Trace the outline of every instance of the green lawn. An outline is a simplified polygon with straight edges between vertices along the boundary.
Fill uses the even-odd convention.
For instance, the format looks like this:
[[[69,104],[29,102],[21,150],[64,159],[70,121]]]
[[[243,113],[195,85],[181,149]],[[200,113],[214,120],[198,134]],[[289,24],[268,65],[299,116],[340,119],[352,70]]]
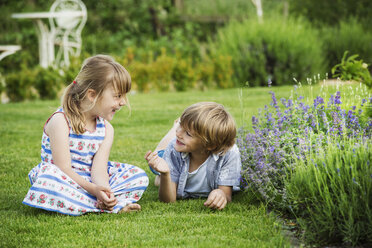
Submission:
[[[277,94],[278,99],[289,96],[293,88],[290,86],[277,88],[258,88],[219,90],[200,92],[131,94],[129,98],[131,105],[131,114],[127,109],[117,113],[112,123],[115,129],[115,139],[109,160],[131,163],[145,169],[150,178],[150,185],[140,201],[142,212],[118,215],[112,214],[89,214],[79,217],[65,216],[25,206],[21,203],[30,185],[27,176],[30,169],[40,162],[40,142],[43,126],[47,118],[59,105],[59,101],[42,101],[4,104],[0,105],[0,241],[0,247],[287,247],[291,246],[289,240],[285,235],[281,223],[272,215],[267,214],[265,207],[255,201],[248,195],[241,193],[234,195],[233,202],[222,211],[213,211],[203,207],[203,200],[185,200],[170,204],[161,203],[157,198],[157,190],[153,184],[154,177],[143,158],[147,150],[153,149],[185,107],[199,101],[215,101],[223,104],[234,116],[239,128],[245,123],[249,126],[251,117],[261,107],[270,102],[271,96],[268,92],[273,89]]]

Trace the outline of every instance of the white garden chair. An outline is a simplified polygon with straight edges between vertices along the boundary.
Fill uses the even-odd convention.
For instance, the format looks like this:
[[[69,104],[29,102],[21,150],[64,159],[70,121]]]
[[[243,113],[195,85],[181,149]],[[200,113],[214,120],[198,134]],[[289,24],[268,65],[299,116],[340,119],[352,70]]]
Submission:
[[[86,22],[87,18],[87,10],[83,2],[79,0],[56,0],[51,7],[50,12],[58,14],[53,17],[49,18],[51,36],[53,40],[54,45],[56,45],[56,52],[55,63],[58,67],[65,66],[69,66],[70,62],[70,55],[75,56],[79,56],[81,51],[82,41],[81,36],[81,32]]]
[[[7,56],[13,54],[22,48],[20,47],[22,46],[14,45],[0,45],[0,61]]]

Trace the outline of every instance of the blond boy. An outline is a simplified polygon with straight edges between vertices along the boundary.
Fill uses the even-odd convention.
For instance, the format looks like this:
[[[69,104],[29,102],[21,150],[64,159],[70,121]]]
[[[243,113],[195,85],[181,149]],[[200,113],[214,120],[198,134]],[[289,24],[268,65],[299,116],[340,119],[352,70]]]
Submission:
[[[164,202],[173,202],[177,199],[206,197],[205,206],[209,208],[221,210],[232,200],[233,187],[237,187],[239,183],[241,163],[239,150],[235,144],[236,126],[232,117],[225,109],[222,105],[212,102],[201,102],[192,105],[185,110],[179,120],[162,140],[154,152],[148,151],[145,156],[150,167],[155,173],[160,174],[157,178],[158,181],[160,176],[159,195],[159,199]],[[165,147],[164,154],[160,155]]]

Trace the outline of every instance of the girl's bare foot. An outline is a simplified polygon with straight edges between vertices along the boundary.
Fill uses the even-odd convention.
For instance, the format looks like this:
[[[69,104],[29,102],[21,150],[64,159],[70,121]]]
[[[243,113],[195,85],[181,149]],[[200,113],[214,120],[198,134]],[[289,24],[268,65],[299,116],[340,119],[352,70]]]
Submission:
[[[123,213],[132,212],[139,211],[141,210],[141,206],[140,205],[135,203],[132,203],[125,206],[125,207],[121,209],[118,213]]]

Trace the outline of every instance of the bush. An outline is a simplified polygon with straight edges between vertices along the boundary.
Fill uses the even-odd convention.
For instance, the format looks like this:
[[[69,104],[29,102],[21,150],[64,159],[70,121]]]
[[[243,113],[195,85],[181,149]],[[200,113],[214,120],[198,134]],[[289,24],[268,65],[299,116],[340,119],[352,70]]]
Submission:
[[[152,90],[158,90],[163,91],[172,90],[183,91],[196,88],[203,89],[215,87],[224,88],[233,87],[232,78],[231,56],[221,56],[213,58],[206,56],[201,59],[196,59],[193,61],[192,57],[185,56],[177,50],[173,53],[169,53],[166,48],[160,49],[161,53],[156,55],[151,51],[146,53],[133,47],[127,49],[126,53],[123,58],[118,58],[117,61],[127,67],[132,77],[134,89],[145,92]]]
[[[226,56],[220,55],[214,58],[213,57],[214,75],[214,79],[219,89],[220,88],[230,88],[234,86],[233,84],[232,77],[233,72],[231,64],[232,59],[231,56]]]
[[[372,206],[370,190],[360,194],[355,194],[366,189],[371,189],[370,185],[371,167],[364,164],[371,159],[370,147],[372,136],[372,119],[364,114],[365,105],[372,105],[372,98],[365,85],[357,91],[361,94],[356,97],[354,92],[349,92],[350,96],[345,96],[349,101],[352,97],[360,101],[358,105],[353,102],[342,103],[340,91],[330,97],[327,103],[321,96],[315,98],[312,105],[307,105],[303,100],[303,96],[289,99],[282,99],[278,102],[273,91],[271,104],[260,111],[258,117],[252,116],[253,132],[243,129],[239,131],[237,143],[241,153],[242,165],[242,178],[241,187],[247,191],[252,192],[261,200],[265,202],[273,209],[281,212],[298,220],[303,228],[308,229],[322,242],[328,237],[330,242],[350,243],[354,244],[371,240],[370,227],[361,232],[357,231],[347,234],[353,227],[363,228],[370,224],[370,219],[364,219],[358,215],[358,210],[371,211]],[[332,198],[336,195],[342,196],[337,184],[333,184],[334,179],[322,174],[322,187],[312,189],[314,193],[309,196],[306,183],[320,184],[319,177],[311,177],[307,174],[300,174],[305,171],[310,173],[308,165],[313,166],[316,162],[320,167],[323,163],[330,168],[348,169],[350,162],[350,158],[355,170],[361,167],[358,175],[366,175],[361,178],[354,177],[358,183],[363,183],[362,188],[350,192],[346,187],[342,189],[353,196],[342,200],[344,204],[348,204],[353,210],[348,212],[353,216],[339,216],[345,209],[340,210],[337,216],[332,215],[336,210],[329,212],[324,210],[331,208],[336,208],[338,199]],[[334,193],[330,196],[335,202],[329,205],[330,198],[324,199],[323,184],[329,186],[329,191]],[[334,153],[334,146],[345,147],[349,144],[355,146],[345,148],[344,153]],[[359,197],[360,201],[365,206],[355,206],[355,197]],[[335,229],[333,216],[338,220],[337,228],[344,228],[341,230]],[[351,178],[343,178],[340,182],[349,180]],[[362,156],[355,160],[354,156]],[[344,156],[340,160],[337,156]],[[350,153],[355,148],[355,153]],[[321,229],[316,225],[322,225]],[[320,219],[324,225],[319,223]]]
[[[359,244],[372,244],[372,167],[370,164],[372,161],[372,156],[371,137],[364,139],[354,138],[341,140],[330,138],[327,146],[317,151],[312,150],[305,160],[296,160],[296,166],[291,177],[286,183],[286,189],[288,200],[291,204],[293,212],[304,231],[304,236],[308,243],[315,243],[319,245],[336,244],[341,244],[349,246],[355,246]]]
[[[334,77],[338,77],[342,80],[352,80],[360,82],[366,84],[370,89],[372,86],[372,79],[370,74],[368,70],[368,65],[361,60],[359,60],[355,59],[360,55],[353,55],[347,58],[346,57],[348,53],[346,50],[340,64],[335,65],[332,69],[332,76]]]
[[[347,21],[341,21],[339,26],[331,27],[326,27],[322,29],[321,36],[324,42],[323,43],[324,48],[323,49],[327,59],[327,71],[330,72],[332,67],[340,62],[343,56],[345,51],[349,51],[351,55],[352,54],[358,54],[362,60],[363,60],[368,64],[372,64],[372,33],[369,31],[364,29],[360,23],[355,19],[350,19]]]
[[[47,68],[43,68],[39,66],[35,68],[35,84],[34,82],[35,87],[38,92],[41,99],[56,99],[58,94],[58,93],[64,85],[63,77],[61,76],[59,71],[51,67]]]
[[[35,71],[26,69],[23,69],[21,73],[15,73],[15,72],[5,75],[6,89],[6,93],[10,101],[14,102],[18,102],[26,100],[30,100],[37,99],[39,96],[35,88]]]
[[[263,24],[258,23],[256,19],[248,19],[242,22],[235,21],[218,31],[216,40],[212,45],[212,56],[216,57],[220,55],[231,56],[232,60],[233,73],[235,86],[244,86],[248,80],[250,86],[260,86],[267,85],[267,81],[270,79],[274,85],[280,85],[293,83],[293,77],[301,80],[310,77],[316,73],[322,73],[324,59],[321,42],[318,38],[318,33],[308,23],[301,19],[289,19],[287,20],[271,17],[265,19]]]
[[[326,24],[333,25],[337,25],[340,20],[345,20],[351,17],[357,17],[361,19],[366,21],[366,27],[370,27],[370,10],[372,7],[372,2],[369,0],[360,0],[356,1],[344,0],[300,0],[302,1],[294,0],[288,0],[291,14],[307,17],[311,22],[319,26]]]

